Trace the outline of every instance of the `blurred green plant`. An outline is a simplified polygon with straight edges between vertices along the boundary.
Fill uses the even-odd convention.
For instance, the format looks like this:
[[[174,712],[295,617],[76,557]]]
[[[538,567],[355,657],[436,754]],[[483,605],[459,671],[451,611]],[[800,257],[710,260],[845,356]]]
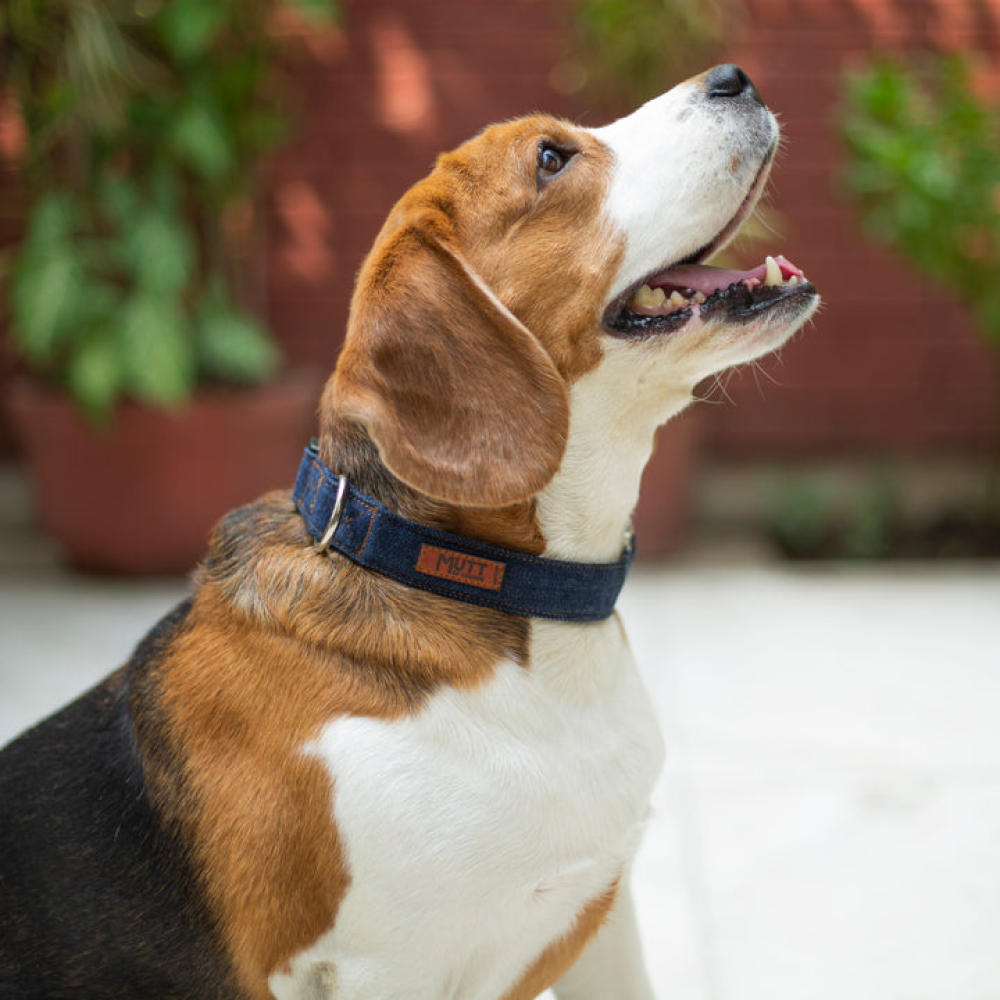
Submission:
[[[769,511],[769,533],[781,552],[791,559],[830,559],[866,561],[886,558],[900,554],[901,542],[907,531],[898,479],[890,468],[876,466],[860,482],[850,483],[826,474],[784,476],[774,484]]]
[[[744,11],[742,0],[576,0],[571,7],[570,49],[558,72],[558,77],[569,91],[585,90],[594,95],[630,103],[648,100],[672,84],[710,66],[741,22]]]
[[[882,468],[874,471],[846,512],[843,527],[843,552],[847,558],[861,560],[883,559],[892,555],[903,532],[903,514],[899,483],[888,469]]]
[[[823,551],[829,543],[836,515],[835,504],[827,489],[814,478],[785,478],[773,488],[769,516],[769,530],[782,551],[790,557],[801,558],[808,554]]]
[[[862,225],[872,238],[892,248],[924,275],[957,293],[966,302],[989,343],[1000,352],[1000,132],[997,108],[975,94],[969,60],[955,55],[930,57],[920,64],[883,59],[845,77],[842,132],[849,154],[846,184],[861,213]]]
[[[336,13],[333,0],[6,0],[0,8],[0,75],[14,90],[28,137],[26,176],[31,197],[26,236],[7,269],[7,301],[13,338],[31,372],[66,388],[93,419],[106,419],[122,396],[169,408],[184,403],[199,384],[216,381],[243,383],[264,381],[279,368],[280,354],[265,328],[239,304],[232,247],[247,238],[255,165],[288,131],[276,66],[279,44],[270,26],[283,7],[316,24],[331,25]]]

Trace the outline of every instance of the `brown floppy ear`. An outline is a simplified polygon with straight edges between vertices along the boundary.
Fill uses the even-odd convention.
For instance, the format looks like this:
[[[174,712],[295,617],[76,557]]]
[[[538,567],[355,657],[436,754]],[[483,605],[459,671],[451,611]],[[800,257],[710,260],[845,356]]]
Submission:
[[[346,342],[333,380],[333,397],[337,413],[365,424],[387,468],[407,484],[428,495],[464,506],[497,507],[524,500],[541,490],[555,474],[565,450],[569,421],[567,388],[549,356],[531,332],[513,316],[449,246],[437,220],[427,216],[396,231],[368,258],[358,278]]]

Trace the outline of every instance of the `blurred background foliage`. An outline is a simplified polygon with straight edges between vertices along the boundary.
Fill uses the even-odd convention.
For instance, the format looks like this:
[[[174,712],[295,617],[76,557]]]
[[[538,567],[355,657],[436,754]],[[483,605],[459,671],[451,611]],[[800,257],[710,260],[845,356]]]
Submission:
[[[995,103],[976,88],[976,63],[970,53],[922,53],[908,58],[873,58],[864,68],[845,74],[840,129],[847,151],[845,183],[868,237],[890,248],[926,279],[952,292],[969,311],[989,351],[995,370],[1000,374],[1000,114]],[[962,516],[949,515],[950,525],[932,525],[923,534],[941,536],[943,548],[965,555],[1000,553],[1000,456],[993,454],[987,465],[981,490],[970,499]],[[994,421],[1000,426],[1000,396],[994,404]]]
[[[291,11],[315,25],[328,26],[338,15],[332,0],[6,0],[0,6],[0,74],[16,92],[29,141],[26,172],[32,199],[26,238],[7,266],[7,304],[14,340],[32,371],[69,389],[92,416],[107,416],[121,396],[168,407],[182,404],[200,384],[262,381],[279,369],[280,354],[270,335],[246,309],[240,286],[247,276],[232,248],[247,245],[254,226],[254,183],[260,158],[290,131],[274,17]],[[996,106],[977,89],[976,65],[969,56],[924,54],[907,58],[875,58],[845,76],[840,125],[848,162],[843,184],[868,235],[963,300],[1000,359],[1000,157]],[[559,89],[603,113],[628,108],[727,56],[727,46],[750,24],[744,0],[571,0],[566,44],[552,77]],[[749,221],[737,257],[769,252],[783,225],[772,212]],[[805,489],[781,516],[791,535],[811,533],[810,520],[831,520]],[[870,522],[890,530],[894,506],[881,486],[871,490]]]
[[[997,107],[976,92],[971,62],[966,55],[929,55],[907,63],[894,59],[878,60],[846,77],[842,132],[848,151],[847,184],[868,236],[892,249],[926,277],[962,297],[994,350],[1000,352],[1000,125]]]
[[[278,8],[289,8],[313,24],[329,24],[337,14],[331,0],[8,0],[0,8],[0,74],[14,89],[28,139],[26,172],[31,199],[26,238],[8,265],[8,307],[14,341],[31,372],[66,388],[93,418],[107,418],[119,398],[128,397],[153,405],[178,406],[205,382],[256,382],[275,374],[281,355],[265,328],[241,305],[233,251],[252,231],[254,170],[263,153],[287,136],[289,128],[271,23]]]
[[[726,41],[737,31],[746,13],[740,0],[577,0],[573,6],[573,24],[569,48],[558,75],[566,90],[620,102],[626,107],[649,100],[674,83],[699,72],[717,60]]]

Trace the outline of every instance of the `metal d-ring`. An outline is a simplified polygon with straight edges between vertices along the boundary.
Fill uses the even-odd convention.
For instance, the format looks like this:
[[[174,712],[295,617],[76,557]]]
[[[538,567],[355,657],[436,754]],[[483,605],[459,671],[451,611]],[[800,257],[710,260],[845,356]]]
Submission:
[[[339,474],[337,491],[332,511],[324,533],[314,547],[314,551],[320,555],[327,551],[340,522],[346,493],[347,481],[345,476]]]

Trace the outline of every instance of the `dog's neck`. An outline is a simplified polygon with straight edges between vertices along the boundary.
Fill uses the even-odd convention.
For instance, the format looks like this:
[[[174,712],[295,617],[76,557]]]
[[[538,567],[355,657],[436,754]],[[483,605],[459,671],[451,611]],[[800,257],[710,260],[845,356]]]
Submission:
[[[692,395],[686,386],[657,387],[643,384],[643,375],[630,366],[622,366],[621,378],[615,377],[619,359],[611,359],[611,369],[584,374],[570,389],[571,415],[569,439],[561,465],[551,483],[538,495],[537,518],[546,543],[546,556],[579,562],[608,562],[619,558],[631,529],[631,519],[638,500],[642,473],[649,458],[657,428],[689,403]]]
[[[319,447],[321,459],[328,468],[346,476],[354,487],[377,500],[402,517],[420,524],[515,551],[538,555],[545,553],[545,541],[538,526],[535,499],[499,508],[477,508],[454,505],[418,492],[390,472],[382,461],[377,448],[365,429],[359,424],[330,415],[322,421]]]
[[[564,458],[554,478],[536,498],[500,508],[473,508],[454,505],[427,496],[409,487],[385,467],[374,443],[362,426],[329,415],[323,421],[320,438],[320,458],[330,469],[342,474],[360,491],[370,495],[401,516],[421,524],[516,551],[570,561],[594,563],[617,561],[625,547],[642,475],[659,422],[685,407],[690,397],[686,392],[661,401],[659,421],[649,418],[649,408],[625,397],[594,392],[584,378],[570,390],[573,401],[570,434]]]

